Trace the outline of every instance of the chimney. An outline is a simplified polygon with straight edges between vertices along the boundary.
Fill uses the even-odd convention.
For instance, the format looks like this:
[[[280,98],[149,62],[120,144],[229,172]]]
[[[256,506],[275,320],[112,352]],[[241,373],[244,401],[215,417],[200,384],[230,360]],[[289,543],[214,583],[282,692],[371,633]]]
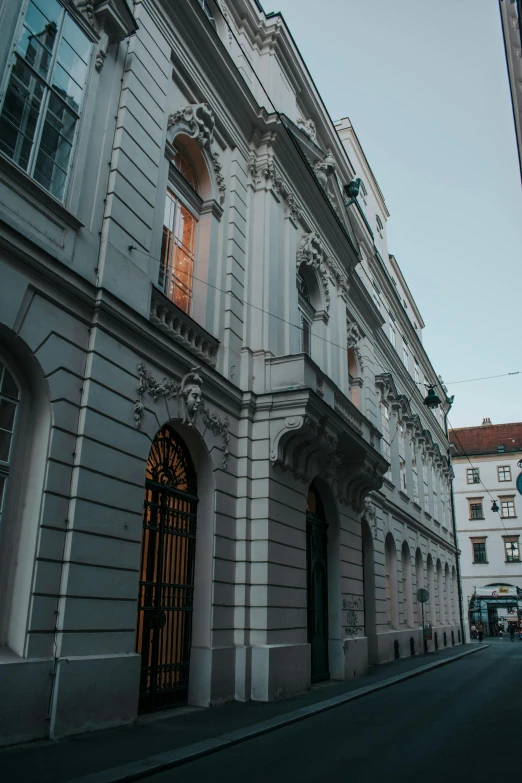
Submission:
[[[482,425],[483,426],[492,426],[491,419],[489,418],[483,418]]]

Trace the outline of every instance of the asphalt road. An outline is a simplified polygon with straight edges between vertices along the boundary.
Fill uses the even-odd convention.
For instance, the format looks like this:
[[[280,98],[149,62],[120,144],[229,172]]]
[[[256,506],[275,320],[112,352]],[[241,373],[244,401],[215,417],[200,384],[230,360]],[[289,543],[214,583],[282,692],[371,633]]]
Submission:
[[[351,783],[389,783],[409,781],[424,783],[451,781],[480,783],[500,779],[522,781],[521,731],[522,727],[522,641],[510,642],[509,637],[502,640],[492,640],[490,648],[451,664],[306,720],[160,774],[147,778],[148,783],[201,783],[225,781],[229,783],[347,781]]]

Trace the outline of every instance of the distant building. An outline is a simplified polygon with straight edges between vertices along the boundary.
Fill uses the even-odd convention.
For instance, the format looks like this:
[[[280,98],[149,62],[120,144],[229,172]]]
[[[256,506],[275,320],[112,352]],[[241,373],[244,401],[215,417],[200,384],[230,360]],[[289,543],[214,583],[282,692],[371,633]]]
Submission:
[[[521,0],[499,0],[505,48],[507,66],[510,85],[520,168],[522,177],[522,58],[521,54],[522,48],[522,7]]]
[[[464,614],[468,613],[468,620],[477,622],[479,615],[490,633],[500,622],[511,615],[522,617],[522,605],[518,601],[522,588],[522,568],[520,552],[522,501],[522,422],[494,425],[487,417],[480,426],[450,430],[449,436],[457,451],[453,457],[455,510],[458,542],[461,552],[460,556]],[[499,511],[493,511],[491,496],[495,499]]]

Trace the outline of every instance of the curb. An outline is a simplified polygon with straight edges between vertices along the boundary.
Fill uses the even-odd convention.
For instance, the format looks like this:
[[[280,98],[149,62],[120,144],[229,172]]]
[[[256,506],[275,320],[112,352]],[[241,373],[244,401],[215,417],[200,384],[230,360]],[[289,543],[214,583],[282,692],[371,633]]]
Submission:
[[[389,678],[377,684],[364,687],[293,711],[225,734],[170,751],[152,756],[107,770],[72,779],[65,783],[132,783],[222,750],[229,748],[235,745],[316,715],[367,695],[387,688],[485,649],[491,645],[484,644],[467,651],[443,660],[425,665],[409,672]]]

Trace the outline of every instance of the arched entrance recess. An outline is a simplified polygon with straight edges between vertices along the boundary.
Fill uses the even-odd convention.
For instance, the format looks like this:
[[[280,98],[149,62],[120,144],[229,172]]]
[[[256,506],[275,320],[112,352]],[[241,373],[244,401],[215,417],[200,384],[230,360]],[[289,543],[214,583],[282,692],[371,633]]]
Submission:
[[[327,531],[328,527],[321,498],[313,481],[308,492],[306,517],[307,585],[308,637],[311,648],[311,683],[327,680],[330,676],[328,646],[328,583],[327,566],[328,542]]]
[[[363,520],[361,525],[362,541],[363,567],[364,603],[364,633],[368,640],[368,664],[374,664],[378,663],[378,651],[376,643],[376,605],[375,582],[375,565],[373,544],[374,546],[373,537],[369,525]]]
[[[187,704],[188,694],[194,588],[197,496],[197,482],[195,469],[187,447],[181,437],[167,425],[157,433],[147,461],[138,606],[137,651],[142,657],[139,702],[140,712],[149,712],[164,708]]]

